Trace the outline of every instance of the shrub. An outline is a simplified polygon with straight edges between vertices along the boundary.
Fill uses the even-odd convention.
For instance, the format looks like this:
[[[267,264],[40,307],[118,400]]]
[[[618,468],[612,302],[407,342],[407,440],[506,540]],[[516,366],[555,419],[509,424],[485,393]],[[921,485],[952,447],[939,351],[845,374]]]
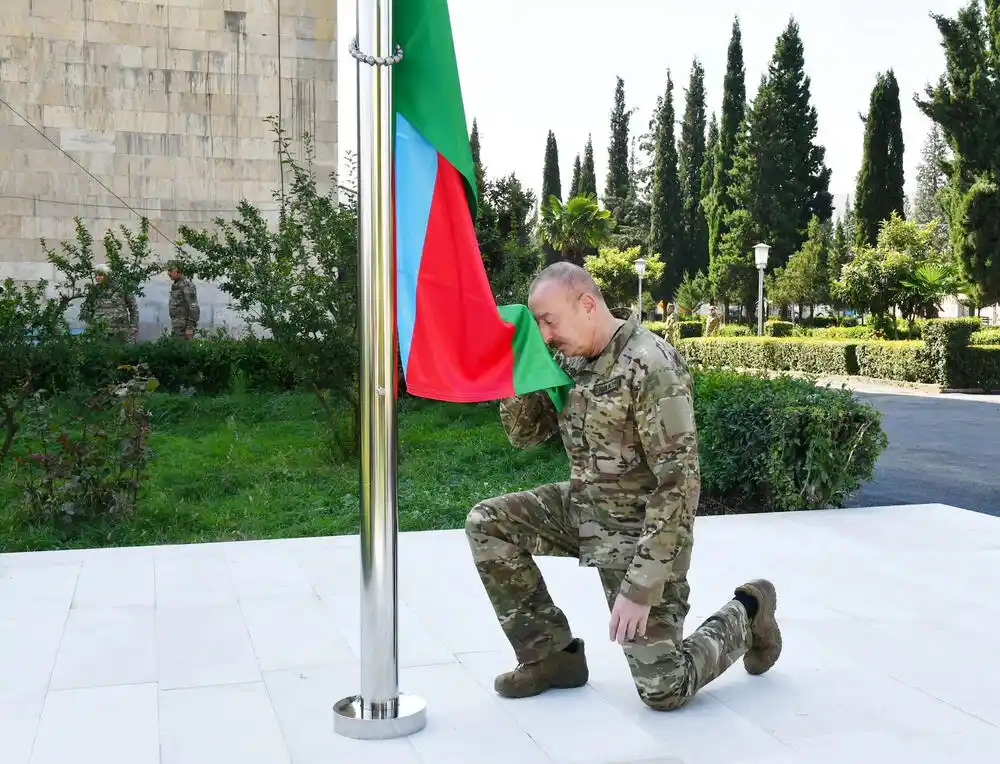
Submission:
[[[975,381],[970,375],[972,361],[969,358],[968,350],[969,342],[973,334],[983,326],[980,318],[928,320],[923,331],[928,348],[930,360],[936,375],[936,382],[946,388],[967,388],[976,386]]]
[[[755,331],[746,325],[738,324],[724,324],[719,328],[717,336],[722,337],[751,337],[755,335]]]
[[[849,391],[817,387],[808,381],[789,378],[770,379],[719,371],[696,373],[695,407],[700,439],[702,484],[708,511],[760,511],[810,509],[842,505],[847,495],[873,476],[877,459],[888,445],[878,410],[856,399]]]
[[[984,329],[976,331],[970,336],[969,343],[970,346],[993,346],[1000,345],[1000,329]]]
[[[682,339],[687,338],[699,337],[703,335],[704,321],[696,319],[683,319],[679,321],[680,335]],[[658,335],[662,337],[665,331],[665,322],[661,321],[648,321],[643,323],[643,326]]]
[[[823,329],[813,329],[809,330],[807,336],[819,339],[874,339],[874,334],[872,328],[868,326],[845,326],[843,327],[831,327]]]
[[[921,341],[872,341],[860,343],[856,346],[856,353],[859,375],[872,378],[908,382],[932,384],[936,381],[936,376],[926,344]]]
[[[788,337],[792,336],[795,326],[794,322],[772,319],[765,322],[763,329],[765,336],[778,337]]]
[[[988,394],[1000,390],[1000,346],[974,346],[966,349],[962,368],[970,387],[980,388]]]
[[[856,343],[843,341],[804,340],[794,338],[735,338],[713,337],[681,341],[681,350],[686,359],[693,365],[702,367],[783,371],[797,371],[816,374],[849,375],[857,374]]]

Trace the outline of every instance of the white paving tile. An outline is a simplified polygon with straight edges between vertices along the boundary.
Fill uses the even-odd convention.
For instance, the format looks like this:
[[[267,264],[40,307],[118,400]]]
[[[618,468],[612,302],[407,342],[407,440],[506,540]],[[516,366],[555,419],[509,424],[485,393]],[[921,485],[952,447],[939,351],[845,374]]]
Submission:
[[[155,619],[153,608],[122,607],[74,609],[70,611],[50,684],[52,690],[155,682],[157,678],[156,663]]]
[[[172,764],[233,761],[250,764],[327,764],[332,761],[376,761],[393,764],[525,761],[529,764],[839,764],[844,761],[992,763],[1000,744],[1000,663],[989,658],[1000,624],[994,581],[1000,565],[1000,520],[938,504],[698,519],[688,632],[723,604],[746,578],[765,576],[776,581],[785,646],[780,663],[764,677],[749,677],[738,663],[679,712],[655,713],[640,703],[619,647],[607,641],[608,610],[595,572],[568,558],[538,561],[551,591],[586,644],[592,677],[588,687],[519,701],[502,700],[492,691],[493,677],[515,661],[476,574],[462,530],[401,535],[399,547],[399,686],[428,700],[428,727],[409,739],[367,742],[342,738],[333,732],[332,703],[359,690],[359,553],[357,536],[0,555],[0,762],[14,764],[84,761]]]
[[[156,612],[156,643],[159,686],[163,689],[169,689],[260,681],[260,669],[238,602],[226,604],[183,607],[159,608]]]
[[[223,761],[244,764],[289,764],[291,760],[263,681],[256,683],[161,691],[159,698],[161,755],[161,764],[218,764]]]
[[[57,691],[48,693],[29,764],[65,764],[69,762],[99,762],[103,764],[160,764],[157,698],[157,688],[152,684]]]
[[[42,700],[27,702],[0,702],[0,755],[4,764],[29,764],[30,755],[42,708]]]

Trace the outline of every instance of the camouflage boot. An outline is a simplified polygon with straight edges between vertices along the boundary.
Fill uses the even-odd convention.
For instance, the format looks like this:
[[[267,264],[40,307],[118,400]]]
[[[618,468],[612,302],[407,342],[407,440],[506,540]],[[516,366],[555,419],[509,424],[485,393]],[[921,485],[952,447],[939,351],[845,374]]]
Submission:
[[[757,612],[750,621],[751,635],[751,644],[744,657],[744,664],[747,672],[753,675],[763,674],[771,668],[779,658],[782,648],[782,637],[775,615],[777,599],[775,588],[771,582],[763,579],[759,579],[747,583],[737,588],[736,593],[752,597],[757,602]]]
[[[576,649],[572,652],[563,650],[534,663],[520,664],[515,670],[497,676],[495,682],[495,691],[500,695],[507,698],[524,698],[538,695],[550,689],[567,689],[580,687],[586,684],[589,679],[589,673],[584,650],[584,642],[580,639],[574,639]]]

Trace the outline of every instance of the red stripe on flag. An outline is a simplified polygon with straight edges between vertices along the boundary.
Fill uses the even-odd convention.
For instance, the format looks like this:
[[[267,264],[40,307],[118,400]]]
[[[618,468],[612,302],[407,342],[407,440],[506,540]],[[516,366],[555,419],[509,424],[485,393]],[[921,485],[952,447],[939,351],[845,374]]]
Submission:
[[[439,154],[437,174],[417,284],[415,323],[406,376],[407,390],[420,397],[463,403],[493,400],[514,395],[512,340],[515,328],[501,319],[484,269],[461,174]]]

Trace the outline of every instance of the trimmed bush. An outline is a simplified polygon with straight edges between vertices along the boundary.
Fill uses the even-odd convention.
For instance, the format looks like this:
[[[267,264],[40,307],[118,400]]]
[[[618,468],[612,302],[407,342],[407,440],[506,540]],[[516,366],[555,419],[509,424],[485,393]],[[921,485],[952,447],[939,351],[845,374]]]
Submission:
[[[969,346],[996,346],[1000,345],[1000,329],[983,329],[973,333],[970,337]]]
[[[695,409],[699,433],[703,492],[707,511],[760,511],[809,509],[843,505],[845,497],[873,477],[876,461],[887,446],[879,411],[855,398],[850,391],[816,387],[808,381],[785,377],[772,379],[720,371],[696,373]],[[698,344],[717,344],[710,339]]]
[[[739,324],[724,324],[718,329],[717,337],[754,337],[756,331],[745,325]]]
[[[822,329],[816,329],[808,330],[807,336],[819,339],[874,339],[874,334],[872,328],[868,326],[846,326],[844,327],[833,327]]]
[[[765,336],[778,337],[788,337],[792,336],[795,326],[794,322],[772,319],[764,323],[763,331]]]
[[[872,378],[918,383],[933,384],[937,379],[926,344],[921,341],[870,341],[856,344],[856,355],[859,375]]]
[[[1000,390],[1000,345],[996,346],[977,346],[966,348],[962,365],[962,371],[969,386],[979,388],[989,394]]]
[[[712,337],[682,341],[680,349],[690,364],[706,368],[752,369],[758,370],[795,371],[816,374],[847,375],[857,374],[856,343],[844,341],[829,341],[792,338],[757,337],[741,338]]]
[[[972,335],[983,326],[980,318],[928,320],[924,328],[924,337],[928,347],[930,359],[936,374],[936,382],[944,388],[959,389],[977,387],[974,379],[970,377],[973,362],[969,360],[967,352]]]
[[[680,335],[682,339],[687,338],[702,337],[704,328],[704,321],[697,319],[683,319],[679,321]],[[659,321],[648,321],[643,323],[643,326],[659,336],[663,336],[665,331],[665,322]]]

